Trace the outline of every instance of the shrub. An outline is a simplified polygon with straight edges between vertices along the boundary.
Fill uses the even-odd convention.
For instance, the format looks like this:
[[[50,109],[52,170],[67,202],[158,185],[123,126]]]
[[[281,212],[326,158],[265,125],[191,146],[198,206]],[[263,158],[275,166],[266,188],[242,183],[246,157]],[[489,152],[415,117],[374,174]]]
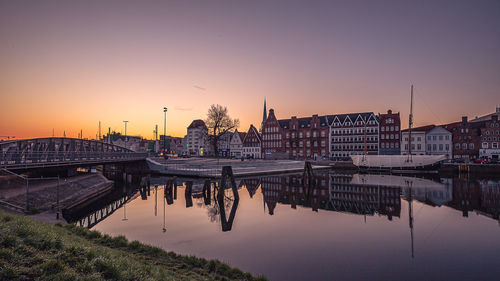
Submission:
[[[126,247],[128,244],[128,240],[123,235],[119,235],[119,236],[112,238],[111,245],[111,247],[116,248]]]

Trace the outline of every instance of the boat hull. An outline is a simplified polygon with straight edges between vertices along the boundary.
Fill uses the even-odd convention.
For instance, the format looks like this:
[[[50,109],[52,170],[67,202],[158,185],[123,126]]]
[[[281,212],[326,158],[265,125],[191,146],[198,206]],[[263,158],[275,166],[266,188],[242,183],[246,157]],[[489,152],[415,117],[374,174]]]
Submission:
[[[442,155],[412,155],[410,159],[407,155],[350,155],[354,165],[361,169],[378,170],[433,170],[440,166],[441,161],[446,160],[446,156]]]

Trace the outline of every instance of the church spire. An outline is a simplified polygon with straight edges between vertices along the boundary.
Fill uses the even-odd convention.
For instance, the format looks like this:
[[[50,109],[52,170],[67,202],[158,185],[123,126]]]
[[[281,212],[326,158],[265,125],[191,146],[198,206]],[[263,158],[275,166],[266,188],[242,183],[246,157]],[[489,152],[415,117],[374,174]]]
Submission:
[[[267,114],[266,103],[266,99],[264,99],[264,103],[263,114],[263,118],[262,123],[263,125],[266,121],[267,119]]]
[[[262,133],[263,128],[265,121],[266,123],[267,117],[266,100],[265,98],[264,100],[263,117],[263,119],[261,125],[259,129],[259,132]]]

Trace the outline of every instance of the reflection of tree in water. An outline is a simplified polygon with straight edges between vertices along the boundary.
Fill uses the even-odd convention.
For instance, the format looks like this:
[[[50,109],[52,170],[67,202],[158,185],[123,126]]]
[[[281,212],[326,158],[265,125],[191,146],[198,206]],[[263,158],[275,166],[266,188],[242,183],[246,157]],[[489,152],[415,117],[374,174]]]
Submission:
[[[210,187],[211,204],[207,205],[204,204],[204,198],[198,198],[196,201],[197,206],[205,208],[207,211],[207,215],[210,221],[210,222],[214,222],[218,223],[221,221],[220,216],[221,213],[220,210],[219,200],[217,200],[218,195],[218,191],[220,188],[219,184],[213,183]],[[224,189],[224,198],[223,202],[224,206],[225,213],[230,213],[235,200],[233,192],[231,189]]]
[[[231,166],[227,166],[223,167],[221,180],[219,186],[216,182],[212,184],[209,180],[205,181],[202,192],[203,196],[203,203],[205,208],[207,208],[207,214],[211,222],[221,222],[222,231],[230,231],[234,220],[239,201],[239,196],[237,187],[233,176]],[[229,216],[225,215],[229,213]],[[198,207],[199,203],[197,203]]]

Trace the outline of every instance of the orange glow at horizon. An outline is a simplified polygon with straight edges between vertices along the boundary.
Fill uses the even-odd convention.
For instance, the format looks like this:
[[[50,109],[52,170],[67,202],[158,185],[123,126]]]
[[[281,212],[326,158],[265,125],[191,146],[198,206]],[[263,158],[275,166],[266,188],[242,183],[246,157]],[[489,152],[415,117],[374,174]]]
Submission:
[[[153,130],[157,124],[159,136],[163,134],[163,107],[167,106],[167,135],[183,137],[192,119],[205,119],[210,104],[226,105],[231,117],[240,119],[240,131],[247,131],[251,123],[258,128],[262,120],[263,102],[267,98],[267,109],[273,108],[278,119],[318,115],[364,112],[384,113],[389,109],[401,113],[403,128],[408,124],[410,84],[414,83],[416,91],[414,108],[415,126],[455,122],[465,115],[471,118],[493,112],[498,105],[498,82],[500,63],[496,50],[500,49],[500,41],[497,35],[498,7],[481,7],[471,4],[442,7],[398,3],[393,11],[368,0],[364,9],[346,4],[326,2],[324,7],[304,3],[297,6],[251,1],[236,5],[200,2],[198,6],[180,2],[128,2],[115,5],[109,1],[86,1],[79,3],[24,1],[7,1],[0,5],[0,139],[10,136],[28,138],[52,136],[53,128],[56,136],[77,137],[81,129],[85,138],[95,138],[101,120],[101,133],[124,131],[123,120],[128,120],[127,134],[153,139]]]

